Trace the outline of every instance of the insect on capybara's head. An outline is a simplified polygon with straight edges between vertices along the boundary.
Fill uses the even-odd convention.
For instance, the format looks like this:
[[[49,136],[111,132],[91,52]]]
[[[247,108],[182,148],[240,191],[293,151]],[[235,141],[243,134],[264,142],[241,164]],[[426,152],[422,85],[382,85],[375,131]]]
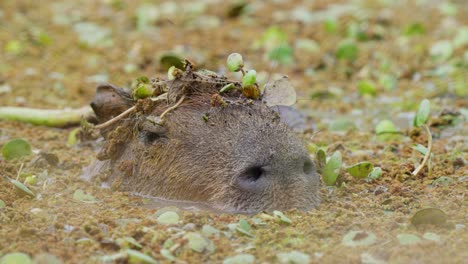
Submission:
[[[100,122],[105,122],[135,105],[135,111],[115,124],[106,128],[101,131],[106,141],[102,151],[98,156],[101,178],[123,190],[170,200],[194,201],[204,203],[218,210],[230,212],[253,212],[273,210],[284,210],[296,208],[306,210],[318,205],[319,176],[302,142],[287,125],[280,121],[279,114],[258,100],[249,100],[234,91],[220,97],[219,89],[203,88],[204,82],[182,80],[173,80],[171,87],[179,86],[178,90],[168,91],[166,100],[158,101],[147,99],[134,102],[130,95],[121,89],[110,85],[99,86],[92,106]],[[164,122],[158,121],[159,116],[181,98],[182,93],[186,95],[181,104],[164,115]]]

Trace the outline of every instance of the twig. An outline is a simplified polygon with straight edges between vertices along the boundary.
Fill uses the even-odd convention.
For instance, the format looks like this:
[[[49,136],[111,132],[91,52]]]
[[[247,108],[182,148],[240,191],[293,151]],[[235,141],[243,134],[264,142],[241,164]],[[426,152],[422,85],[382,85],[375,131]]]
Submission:
[[[423,125],[423,127],[428,135],[428,146],[427,151],[422,162],[412,173],[413,176],[416,176],[425,165],[429,159],[432,149],[432,135],[428,126],[427,125]]]
[[[136,108],[136,106],[133,106],[131,107],[117,116],[107,121],[106,122],[99,125],[95,126],[96,129],[101,129],[111,125],[115,123],[129,114],[133,112]]]
[[[22,170],[24,166],[24,163],[21,163],[19,170],[17,171],[17,175],[16,180],[18,180],[20,176]]]
[[[168,108],[160,115],[160,119],[163,119],[166,114],[176,108],[182,103],[185,98],[185,95],[183,95],[176,104]]]

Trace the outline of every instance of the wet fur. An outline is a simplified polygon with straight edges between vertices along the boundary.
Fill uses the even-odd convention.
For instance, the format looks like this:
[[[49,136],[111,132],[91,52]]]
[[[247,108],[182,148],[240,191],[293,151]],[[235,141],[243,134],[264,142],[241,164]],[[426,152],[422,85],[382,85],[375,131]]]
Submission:
[[[120,189],[146,195],[171,199],[205,202],[218,209],[227,211],[248,212],[276,209],[282,210],[296,208],[305,210],[317,206],[319,202],[317,193],[319,185],[319,177],[314,168],[307,174],[303,171],[304,162],[309,160],[308,154],[300,140],[279,118],[278,114],[258,101],[251,101],[238,97],[224,97],[229,102],[226,106],[212,106],[210,100],[212,93],[201,93],[191,97],[175,110],[167,114],[164,127],[154,126],[145,119],[149,116],[158,116],[168,105],[164,103],[155,105],[151,111],[144,113],[139,111],[105,133],[106,144],[99,156],[100,172],[107,170],[108,174],[106,178],[109,184],[119,183]],[[237,185],[237,179],[245,169],[254,166],[265,166],[268,171],[266,185],[260,190],[244,190]],[[155,141],[149,143],[148,137]],[[108,165],[102,166],[102,161]],[[203,115],[209,118],[204,120]]]

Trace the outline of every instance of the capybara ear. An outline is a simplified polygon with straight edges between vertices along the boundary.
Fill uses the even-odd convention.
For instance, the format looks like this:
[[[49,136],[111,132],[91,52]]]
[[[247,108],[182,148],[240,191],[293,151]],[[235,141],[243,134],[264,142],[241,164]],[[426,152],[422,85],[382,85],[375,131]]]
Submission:
[[[134,105],[135,103],[130,94],[123,90],[123,89],[110,84],[102,84],[97,87],[95,96],[90,104],[95,113],[100,124],[107,121],[118,115]]]

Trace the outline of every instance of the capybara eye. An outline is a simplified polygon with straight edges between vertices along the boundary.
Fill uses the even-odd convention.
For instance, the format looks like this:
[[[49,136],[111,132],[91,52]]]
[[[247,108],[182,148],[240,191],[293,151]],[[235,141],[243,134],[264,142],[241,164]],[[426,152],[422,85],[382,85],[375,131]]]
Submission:
[[[141,142],[145,144],[151,144],[155,142],[157,140],[162,137],[161,134],[153,132],[147,131],[140,131],[138,136]]]

